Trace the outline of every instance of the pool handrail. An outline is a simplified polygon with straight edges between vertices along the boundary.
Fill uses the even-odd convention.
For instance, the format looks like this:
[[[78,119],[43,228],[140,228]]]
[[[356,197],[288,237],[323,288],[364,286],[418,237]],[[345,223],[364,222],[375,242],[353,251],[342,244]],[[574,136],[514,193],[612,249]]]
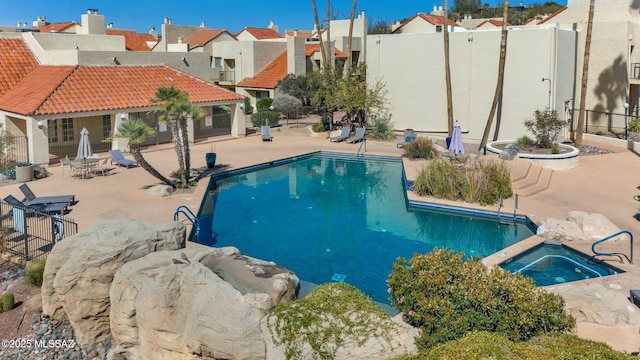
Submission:
[[[179,221],[179,214],[183,214],[191,224],[194,230],[194,237],[197,241],[199,234],[200,229],[198,217],[185,205],[180,205],[176,210],[174,214],[174,221]]]
[[[516,273],[520,273],[524,270],[525,270],[534,265],[548,258],[560,258],[564,260],[566,260],[577,266],[585,269],[597,275],[597,277],[602,277],[602,275],[596,271],[572,259],[562,255],[557,255],[549,254],[543,256],[536,260],[526,265],[520,269],[516,271]]]
[[[593,243],[591,249],[595,256],[617,256],[621,255],[625,257],[633,265],[633,235],[630,231],[626,230],[622,230],[606,237]],[[614,253],[601,253],[595,250],[595,246],[605,241],[616,237],[623,234],[628,234],[630,238],[630,257],[628,257],[624,254]]]

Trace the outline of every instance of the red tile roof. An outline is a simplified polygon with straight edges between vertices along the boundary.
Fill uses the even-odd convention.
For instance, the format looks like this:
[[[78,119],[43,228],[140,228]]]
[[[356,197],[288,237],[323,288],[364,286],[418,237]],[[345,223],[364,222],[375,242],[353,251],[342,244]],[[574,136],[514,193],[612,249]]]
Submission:
[[[562,7],[547,17],[538,23],[538,24],[542,24],[553,18],[564,11],[567,10],[567,6],[564,6]]]
[[[201,46],[205,45],[219,36],[224,33],[226,33],[233,37],[234,36],[223,29],[204,29],[194,34],[187,38],[184,42],[188,44],[190,48]]]
[[[2,96],[21,81],[24,77],[38,66],[38,62],[32,54],[26,44],[20,39],[13,39],[7,38],[5,39],[0,39],[0,64],[0,96]]]
[[[268,89],[275,89],[279,82],[288,76],[287,51],[285,51],[256,75],[255,77],[245,78],[237,84],[238,87]],[[308,57],[321,50],[319,44],[305,44],[305,56]],[[335,48],[336,57],[341,58],[346,58],[346,56],[339,50]]]
[[[106,35],[115,35],[124,36],[125,40],[125,46],[127,50],[132,51],[150,51],[151,47],[148,43],[156,43],[159,41],[153,35],[149,34],[144,34],[136,33],[135,31],[106,29]]]
[[[0,109],[24,115],[50,115],[150,107],[149,102],[159,87],[172,85],[178,89],[189,93],[190,101],[196,104],[243,100],[242,96],[218,86],[164,65],[149,66],[40,66],[17,86],[0,98]]]
[[[297,31],[297,36],[299,37],[303,37],[307,39],[311,38],[313,37],[315,33],[313,31],[295,30],[286,30],[285,33],[286,35],[293,36]]]
[[[433,25],[444,25],[444,17],[442,16],[426,14],[418,13],[406,21],[400,26],[392,32],[396,32],[415,19],[420,18],[425,21]],[[460,25],[450,19],[448,19],[448,25],[456,27]]]
[[[488,23],[496,27],[502,27],[503,22],[499,20],[489,19],[490,20],[486,20],[477,25],[476,28],[479,28],[485,24]],[[507,22],[506,25],[507,26],[511,26],[513,25]]]
[[[272,62],[268,65],[254,77],[244,79],[237,84],[238,87],[255,88],[274,89],[280,81],[286,77],[288,73],[287,56],[287,52],[285,51]]]
[[[80,26],[82,25],[74,21],[69,21],[71,22],[67,22],[50,24],[42,26],[36,26],[32,28],[44,33],[55,32],[62,32],[64,31],[70,27],[76,25]]]
[[[244,31],[246,31],[250,33],[254,37],[259,40],[264,39],[269,39],[282,38],[282,35],[278,34],[275,30],[266,28],[245,27],[245,28],[236,35],[237,36]]]

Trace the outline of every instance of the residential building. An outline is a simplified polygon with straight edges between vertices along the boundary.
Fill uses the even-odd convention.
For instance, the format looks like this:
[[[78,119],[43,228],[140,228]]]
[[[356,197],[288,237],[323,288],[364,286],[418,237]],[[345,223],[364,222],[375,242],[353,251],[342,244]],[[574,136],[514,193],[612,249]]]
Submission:
[[[367,40],[367,83],[383,81],[389,93],[390,110],[396,129],[414,129],[415,131],[445,137],[448,130],[443,35],[437,32],[425,33],[398,33],[386,35],[370,35]],[[503,90],[494,125],[500,122],[499,139],[514,139],[525,134],[523,122],[532,117],[535,110],[556,109],[562,114],[564,100],[572,99],[575,69],[575,42],[578,34],[574,31],[551,27],[523,28],[509,29]],[[481,139],[493,99],[497,81],[501,31],[497,28],[464,32],[455,31],[450,34],[450,60],[454,118],[461,122],[464,138],[477,140]],[[542,78],[553,78],[551,89],[548,82],[541,82]]]
[[[420,33],[434,33],[443,31],[444,21],[444,16],[430,14],[418,13],[398,26],[393,28],[392,32],[393,34]],[[462,27],[451,19],[448,19],[448,32],[465,31],[467,30]]]

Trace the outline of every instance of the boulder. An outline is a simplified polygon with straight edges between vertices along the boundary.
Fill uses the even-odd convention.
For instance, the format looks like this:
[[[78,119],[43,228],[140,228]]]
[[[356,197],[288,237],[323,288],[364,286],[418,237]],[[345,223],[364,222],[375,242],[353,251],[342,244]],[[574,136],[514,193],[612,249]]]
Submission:
[[[551,218],[545,220],[538,228],[537,235],[551,241],[560,242],[578,240],[593,242],[604,238],[620,231],[620,229],[604,216],[596,213],[589,214],[585,212],[577,211],[573,211],[568,213],[566,220],[559,220]],[[612,240],[625,239],[624,234],[612,239]]]
[[[57,319],[68,318],[75,331],[75,338],[82,348],[93,348],[97,343],[110,340],[109,323],[109,312],[110,308],[109,293],[112,280],[116,272],[126,263],[140,258],[154,251],[179,249],[184,246],[186,238],[186,229],[183,223],[177,222],[158,224],[149,224],[124,218],[104,222],[57,243],[53,248],[47,259],[41,292],[43,313]]]
[[[517,148],[507,147],[499,154],[499,158],[505,160],[511,160],[509,161],[516,160],[518,157],[518,150]]]
[[[568,213],[567,220],[575,222],[580,228],[585,237],[589,240],[597,241],[620,231],[620,229],[602,214],[594,213],[588,213],[580,211],[573,211]],[[610,240],[614,241],[625,238],[622,235]]]
[[[172,195],[174,189],[171,186],[167,185],[156,185],[151,187],[146,190],[146,193],[156,196],[161,197],[168,197]]]
[[[265,359],[265,344],[259,322],[266,312],[281,302],[287,302],[293,299],[299,282],[295,274],[276,265],[244,257],[233,247],[207,249],[194,247],[176,251],[168,251],[153,253],[122,266],[115,276],[111,290],[111,329],[113,336],[113,344],[109,358],[146,359],[187,359],[191,358],[220,359]]]

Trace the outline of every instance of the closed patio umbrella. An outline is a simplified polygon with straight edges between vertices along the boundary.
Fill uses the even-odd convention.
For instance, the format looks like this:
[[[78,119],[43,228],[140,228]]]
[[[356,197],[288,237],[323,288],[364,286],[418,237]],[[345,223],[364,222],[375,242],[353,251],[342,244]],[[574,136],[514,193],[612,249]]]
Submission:
[[[80,133],[80,139],[77,153],[77,157],[78,159],[83,158],[87,158],[92,156],[92,152],[89,137],[89,133],[87,129],[83,128]]]
[[[451,152],[455,154],[464,154],[464,147],[462,141],[461,127],[460,123],[456,120],[454,124],[454,127],[451,140],[448,149]]]

